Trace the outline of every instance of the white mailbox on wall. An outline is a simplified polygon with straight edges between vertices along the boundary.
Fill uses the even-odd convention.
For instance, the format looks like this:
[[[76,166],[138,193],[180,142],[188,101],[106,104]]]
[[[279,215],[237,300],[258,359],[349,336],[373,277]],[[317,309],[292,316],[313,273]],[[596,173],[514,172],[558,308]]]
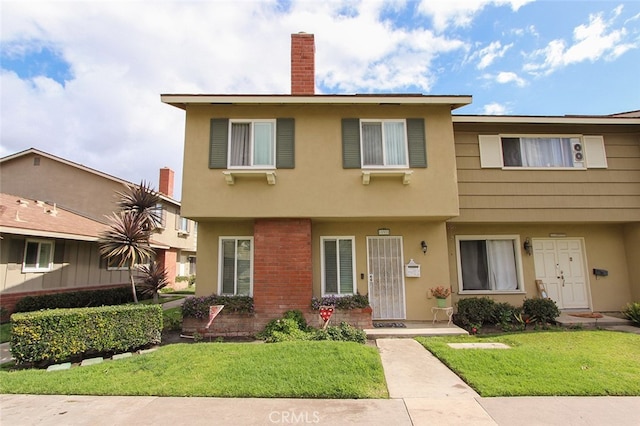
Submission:
[[[405,276],[408,277],[412,278],[416,278],[421,276],[421,272],[420,265],[416,263],[413,259],[410,259],[410,262],[405,265]]]

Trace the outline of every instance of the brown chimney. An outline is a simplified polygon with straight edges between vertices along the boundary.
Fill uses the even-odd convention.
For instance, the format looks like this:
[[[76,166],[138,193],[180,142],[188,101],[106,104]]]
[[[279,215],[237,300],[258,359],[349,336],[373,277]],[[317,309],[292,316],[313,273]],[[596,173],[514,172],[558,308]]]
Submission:
[[[291,35],[291,95],[315,95],[315,49],[314,34],[300,33]]]
[[[173,197],[174,181],[174,171],[167,167],[165,167],[160,169],[159,188],[160,193],[171,198]]]

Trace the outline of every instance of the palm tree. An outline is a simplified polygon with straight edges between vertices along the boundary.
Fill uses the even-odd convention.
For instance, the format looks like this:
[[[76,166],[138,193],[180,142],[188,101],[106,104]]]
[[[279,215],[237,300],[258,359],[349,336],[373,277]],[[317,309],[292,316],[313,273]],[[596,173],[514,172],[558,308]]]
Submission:
[[[143,293],[152,294],[153,296],[154,303],[158,304],[158,292],[169,284],[166,270],[160,266],[159,262],[153,261],[147,265],[142,265],[138,268],[141,274],[138,278]]]
[[[162,218],[156,209],[156,207],[160,200],[160,197],[151,186],[151,184],[142,180],[139,186],[127,186],[127,190],[123,192],[117,191],[116,193],[120,198],[117,204],[121,211],[130,212],[134,214],[142,216],[145,220],[147,227],[152,230],[158,228],[162,223]]]
[[[110,217],[110,228],[102,234],[98,242],[100,253],[109,260],[116,260],[119,268],[125,266],[128,268],[134,302],[138,302],[133,274],[133,269],[134,265],[143,264],[149,262],[155,253],[148,243],[152,232],[145,228],[146,219],[142,216],[129,212],[119,212]]]
[[[138,302],[133,274],[133,269],[135,265],[145,264],[151,261],[155,254],[154,250],[150,247],[150,237],[162,221],[157,212],[156,207],[160,199],[159,195],[152,189],[149,183],[142,181],[139,186],[129,186],[125,192],[116,192],[120,197],[118,204],[121,210],[108,218],[110,222],[110,228],[102,234],[98,242],[100,253],[110,261],[115,260],[120,268],[124,266],[128,267],[134,302]]]

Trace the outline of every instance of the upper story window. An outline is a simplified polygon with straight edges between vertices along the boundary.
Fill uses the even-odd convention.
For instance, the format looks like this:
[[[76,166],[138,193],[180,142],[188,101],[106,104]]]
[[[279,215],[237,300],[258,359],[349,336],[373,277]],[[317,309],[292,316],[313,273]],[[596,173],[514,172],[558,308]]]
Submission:
[[[603,136],[587,135],[479,135],[480,160],[482,168],[511,168],[534,169],[576,169],[581,170],[589,168],[607,168],[607,161]]]
[[[178,215],[177,231],[185,233],[189,233],[190,231],[190,223],[189,219],[179,216]]]
[[[293,118],[262,119],[242,119],[212,118],[210,122],[209,161],[209,169],[292,169],[295,165],[295,122]]]
[[[584,155],[581,140],[577,137],[501,137],[502,150],[505,167],[562,168],[576,167],[580,168],[584,168]]]
[[[152,213],[158,223],[157,222],[157,227],[163,230],[166,226],[166,212],[162,204],[158,203],[153,209]]]
[[[52,241],[42,240],[27,240],[25,244],[22,272],[46,272],[52,270],[53,260],[53,251],[54,245]]]
[[[362,167],[394,167],[405,168],[408,166],[407,143],[405,124],[405,120],[361,120],[361,135]]]
[[[230,124],[229,141],[229,158],[228,163],[230,168],[239,167],[266,168],[275,168],[275,132],[276,124],[275,120],[231,120]]]
[[[366,169],[385,168],[394,169],[427,168],[427,156],[425,122],[424,118],[390,119],[373,119],[343,118],[342,123],[342,147],[343,169]]]

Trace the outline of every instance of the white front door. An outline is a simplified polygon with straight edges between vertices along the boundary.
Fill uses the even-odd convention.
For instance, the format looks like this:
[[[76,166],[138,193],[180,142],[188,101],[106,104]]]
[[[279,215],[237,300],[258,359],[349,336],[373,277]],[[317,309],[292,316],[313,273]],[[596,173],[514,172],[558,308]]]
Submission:
[[[402,237],[398,236],[389,236],[387,237],[367,237],[368,270],[369,299],[373,312],[373,319],[405,319],[405,296],[403,266]]]
[[[536,278],[544,283],[550,298],[554,300],[560,309],[589,309],[588,293],[585,270],[584,255],[581,239],[562,239],[533,239],[535,272]]]

